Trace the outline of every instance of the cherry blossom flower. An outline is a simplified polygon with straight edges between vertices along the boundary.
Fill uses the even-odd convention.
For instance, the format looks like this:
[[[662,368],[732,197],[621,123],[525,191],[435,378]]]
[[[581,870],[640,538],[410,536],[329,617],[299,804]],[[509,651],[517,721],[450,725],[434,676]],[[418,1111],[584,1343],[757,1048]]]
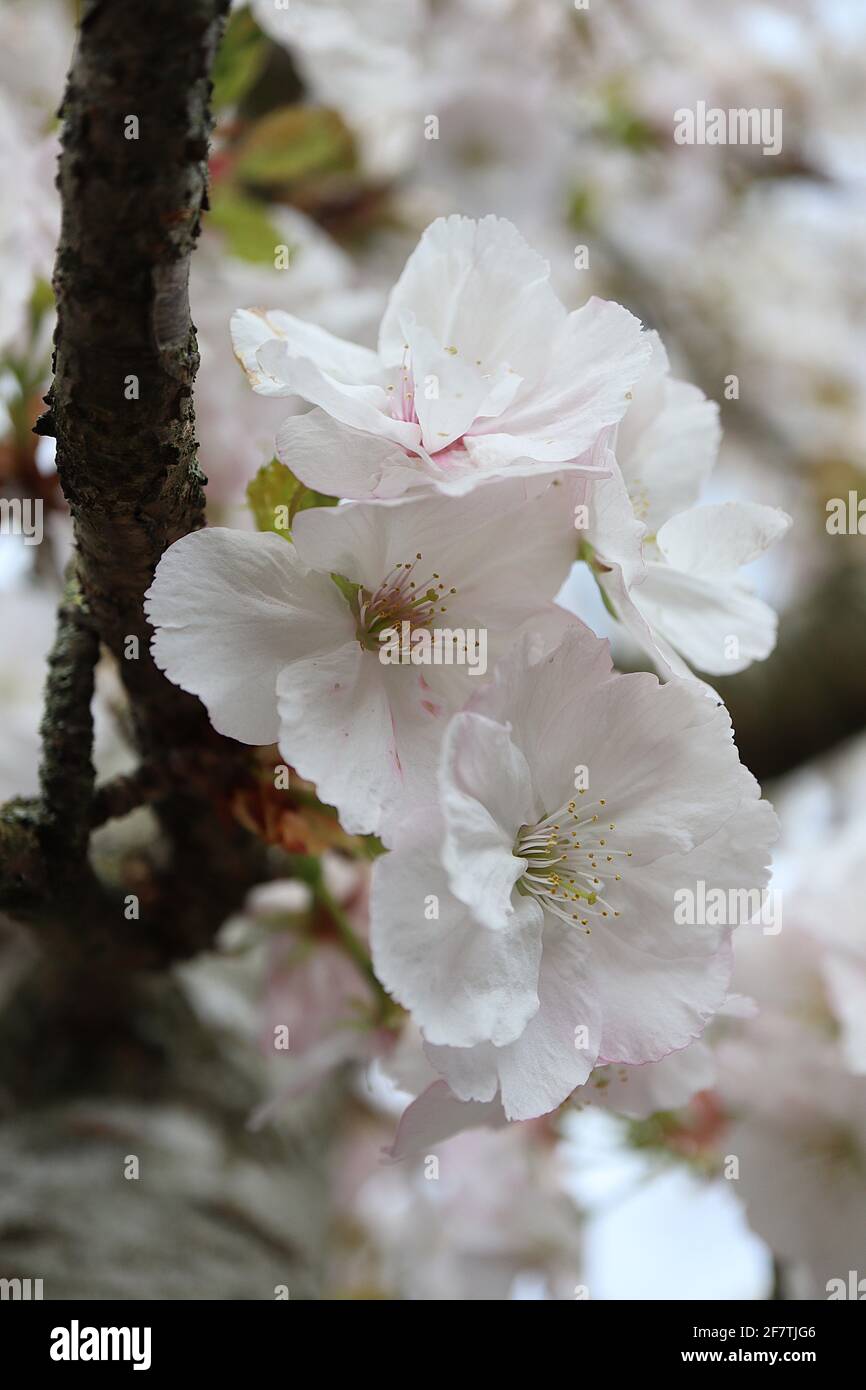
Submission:
[[[361,333],[374,328],[380,315],[382,299],[376,291],[358,286],[349,258],[310,220],[294,209],[274,208],[268,212],[278,242],[292,249],[289,269],[276,269],[273,264],[245,261],[231,254],[214,228],[206,228],[191,264],[190,294],[202,364],[196,383],[196,425],[200,442],[199,461],[208,478],[208,503],[226,506],[243,502],[244,490],[257,469],[273,457],[274,434],[286,416],[286,402],[265,402],[253,396],[233,354],[229,325],[233,310],[238,303],[262,300],[301,313],[332,331]]]
[[[597,299],[568,314],[549,284],[550,265],[528,246],[512,223],[489,215],[478,222],[454,215],[429,226],[392,291],[380,326],[378,353],[347,342],[285,313],[242,309],[233,318],[234,347],[256,391],[266,396],[300,396],[320,409],[311,416],[288,419],[277,437],[278,452],[310,486],[343,497],[391,497],[420,486],[460,495],[494,475],[520,476],[571,469],[589,473],[598,466],[585,456],[603,429],[617,422],[626,410],[630,389],[645,365],[649,351],[638,321],[619,305]]]
[[[859,892],[864,870],[863,775],[866,768],[866,743],[862,738],[786,779],[778,793],[784,832],[772,885],[786,901],[782,931],[765,935],[742,929],[735,934],[735,981],[757,1004],[755,1016],[736,1029],[722,1028],[714,1049],[719,1092],[730,1120],[720,1147],[739,1160],[738,1190],[753,1228],[784,1262],[787,1291],[807,1298],[828,1297],[830,1280],[841,1280],[847,1292],[848,1270],[862,1270],[866,1225],[862,1189],[866,1150],[866,963]]]
[[[809,1286],[806,1297],[826,1297],[830,1279],[847,1281],[848,1271],[862,1269],[866,1219],[862,1198],[863,1170],[866,1154],[866,1077],[849,1073],[831,1031],[832,1013],[825,1003],[824,1028],[816,1017],[811,1023],[806,1011],[819,993],[817,973],[812,975],[812,989],[792,994],[784,1007],[764,1003],[762,990],[757,992],[763,1011],[745,1033],[725,1040],[717,1049],[721,1094],[734,1119],[723,1138],[724,1151],[739,1159],[738,1191],[745,1204],[749,1222],[781,1258],[799,1267]],[[785,941],[786,934],[760,942],[766,954],[777,957]],[[766,962],[775,975],[779,962]]]
[[[656,333],[650,335],[653,358],[634,390],[632,403],[617,429],[603,436],[596,449],[598,465],[608,475],[594,480],[588,505],[584,552],[613,611],[666,675],[690,675],[689,665],[709,675],[732,674],[767,656],[775,644],[777,621],[775,611],[751,593],[737,573],[787,532],[791,518],[775,507],[743,502],[694,505],[714,465],[719,441],[718,410],[695,386],[672,379],[665,351]]]
[[[751,775],[739,764],[727,713],[688,681],[659,685],[653,676],[612,674],[607,645],[575,626],[556,651],[534,663],[519,644],[502,662],[492,683],[452,719],[444,739],[439,770],[440,823],[408,826],[393,852],[378,862],[374,872],[371,939],[377,975],[422,1028],[431,1062],[459,1099],[489,1102],[499,1093],[507,1118],[525,1119],[552,1109],[586,1081],[596,1064],[655,1062],[695,1040],[726,998],[730,969],[729,928],[715,925],[676,926],[673,911],[675,889],[698,880],[721,887],[743,882],[762,888],[776,821]]]
[[[573,1299],[582,1277],[580,1213],[563,1189],[563,1164],[553,1145],[541,1143],[528,1125],[497,1133],[478,1132],[455,1139],[442,1155],[419,1155],[423,1161],[381,1167],[375,1139],[357,1128],[348,1135],[340,1195],[354,1231],[359,1227],[368,1235],[364,1248],[345,1252],[341,1288],[376,1288],[386,1297],[398,1290],[404,1297],[433,1300]],[[429,1180],[431,1158],[436,1160],[436,1181]],[[358,1148],[366,1139],[366,1153]]]
[[[372,1075],[397,1093],[404,1105],[392,1144],[384,1152],[394,1162],[423,1153],[453,1136],[478,1127],[500,1128],[509,1123],[499,1095],[489,1101],[461,1101],[434,1069],[424,1051],[423,1038],[416,1026],[408,1020],[396,1044],[376,1059]],[[630,1119],[645,1119],[659,1112],[677,1110],[698,1096],[714,1114],[720,1107],[710,1091],[718,1076],[713,1048],[704,1036],[657,1061],[637,1065],[603,1064],[595,1067],[586,1082],[573,1091],[570,1101],[577,1110],[590,1105]],[[753,1000],[730,994],[715,1018],[754,1018],[756,1010]]]
[[[492,666],[523,625],[547,634],[552,645],[572,620],[551,602],[570,566],[574,533],[562,524],[564,483],[530,495],[520,480],[490,486],[467,500],[430,496],[388,503],[361,503],[307,510],[295,517],[292,545],[279,535],[212,528],[181,538],[161,558],[145,607],[157,631],[152,644],[155,661],[178,686],[200,696],[217,731],[251,745],[278,742],[281,754],[302,776],[316,783],[321,799],[338,807],[344,828],[353,833],[385,833],[387,819],[426,792],[446,720],[474,688],[475,642]],[[432,664],[425,664],[403,646],[399,664],[383,662],[385,638],[408,629],[412,645],[427,633]],[[466,634],[465,664],[448,664],[451,633]],[[436,663],[435,640],[442,638],[442,663]]]

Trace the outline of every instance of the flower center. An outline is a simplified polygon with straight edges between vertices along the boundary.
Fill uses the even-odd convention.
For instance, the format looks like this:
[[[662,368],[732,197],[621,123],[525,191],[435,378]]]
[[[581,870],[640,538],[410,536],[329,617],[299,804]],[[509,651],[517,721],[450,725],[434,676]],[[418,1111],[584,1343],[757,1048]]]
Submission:
[[[612,838],[616,833],[616,825],[607,812],[605,798],[585,806],[575,798],[534,826],[521,827],[514,850],[515,855],[527,860],[527,868],[518,883],[520,890],[570,926],[576,926],[589,936],[591,918],[617,918],[621,915],[604,896],[607,883],[620,881],[622,877],[616,866],[624,858],[632,858],[632,851],[612,847]]]
[[[454,439],[443,446],[440,439],[447,436],[431,437],[429,428],[425,431],[417,411],[416,395],[417,389],[409,348],[405,346],[401,365],[398,370],[396,380],[387,385],[386,389],[391,398],[391,417],[397,420],[417,425],[421,428],[424,446],[430,456],[434,457],[438,466],[448,469],[457,464],[465,464],[467,456],[463,437]],[[449,346],[444,350],[451,355],[457,355],[458,349],[454,346]],[[482,365],[479,358],[475,366]],[[438,390],[434,399],[438,399]]]
[[[429,629],[437,614],[446,614],[447,608],[441,601],[457,592],[455,587],[448,587],[436,571],[429,578],[421,579],[418,567],[423,558],[419,551],[412,561],[397,563],[374,591],[361,587],[358,592],[358,639],[365,648],[373,650],[379,646],[380,634],[392,628],[402,632],[402,623],[409,623],[409,634],[416,629]]]

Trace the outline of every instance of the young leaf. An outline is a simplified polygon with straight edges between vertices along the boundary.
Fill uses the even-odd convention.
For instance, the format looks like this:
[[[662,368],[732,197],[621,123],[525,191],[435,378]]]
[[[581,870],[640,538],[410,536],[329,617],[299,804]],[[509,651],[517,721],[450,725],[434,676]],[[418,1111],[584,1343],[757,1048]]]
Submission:
[[[276,248],[283,240],[269,217],[266,205],[244,194],[231,185],[216,185],[211,194],[210,223],[224,235],[230,253],[248,261],[273,264]]]
[[[247,499],[259,531],[272,531],[290,541],[292,524],[298,512],[312,507],[336,505],[337,499],[317,492],[309,488],[296,478],[289,468],[277,459],[273,459],[267,464],[262,466],[247,487]]]
[[[237,106],[260,75],[267,55],[268,47],[267,41],[249,10],[235,10],[229,20],[214,63],[213,74],[214,89],[212,100],[214,110],[218,112],[225,108]]]
[[[284,185],[312,175],[352,169],[354,162],[353,138],[336,112],[316,107],[294,105],[280,108],[270,113],[257,123],[238,149],[236,167],[237,176],[249,185],[266,187]]]

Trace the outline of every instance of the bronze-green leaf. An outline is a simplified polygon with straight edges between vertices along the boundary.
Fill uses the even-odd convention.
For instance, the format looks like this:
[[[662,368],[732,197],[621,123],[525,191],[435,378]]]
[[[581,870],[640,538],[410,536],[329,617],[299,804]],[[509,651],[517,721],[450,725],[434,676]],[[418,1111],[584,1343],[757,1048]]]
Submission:
[[[298,480],[289,468],[278,460],[274,459],[261,467],[247,488],[247,499],[259,531],[272,531],[290,541],[292,524],[298,512],[312,507],[336,505],[337,499],[314,491]]]
[[[229,20],[214,63],[213,72],[214,89],[212,99],[213,109],[218,112],[227,107],[237,106],[259,77],[267,57],[268,43],[248,8],[233,11]]]
[[[350,170],[354,164],[354,148],[351,135],[336,112],[311,106],[291,105],[270,112],[257,123],[239,146],[235,168],[238,178],[252,186],[271,187],[289,184],[312,175]]]
[[[283,245],[282,238],[272,222],[266,205],[242,192],[230,184],[218,185],[212,190],[209,223],[222,233],[231,254],[252,262],[274,264],[277,247]]]

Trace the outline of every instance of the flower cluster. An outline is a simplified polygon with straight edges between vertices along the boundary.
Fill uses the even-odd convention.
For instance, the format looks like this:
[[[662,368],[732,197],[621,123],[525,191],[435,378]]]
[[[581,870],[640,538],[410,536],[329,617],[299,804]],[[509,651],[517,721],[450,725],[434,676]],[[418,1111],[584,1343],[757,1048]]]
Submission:
[[[731,968],[729,927],[675,922],[674,892],[692,886],[764,888],[776,819],[737,754],[726,709],[690,666],[707,675],[739,671],[774,646],[775,616],[744,585],[739,570],[786,532],[789,518],[774,508],[743,503],[697,504],[718,444],[717,409],[695,388],[672,379],[662,343],[623,307],[596,299],[569,313],[551,287],[548,265],[506,220],[451,216],[429,226],[389,296],[374,352],[278,310],[243,309],[233,317],[234,348],[256,393],[313,407],[284,421],[276,453],[295,491],[258,532],[212,528],[182,538],[165,553],[147,598],[155,661],[173,682],[203,699],[215,729],[246,744],[269,745],[337,811],[344,831],[385,845],[372,874],[370,942],[377,980],[418,1027],[429,1075],[412,1122],[424,1132],[540,1116],[588,1084],[597,1069],[647,1067],[689,1046],[726,1002]],[[663,676],[614,673],[607,645],[557,599],[576,561],[588,564],[615,615],[643,645]]]

